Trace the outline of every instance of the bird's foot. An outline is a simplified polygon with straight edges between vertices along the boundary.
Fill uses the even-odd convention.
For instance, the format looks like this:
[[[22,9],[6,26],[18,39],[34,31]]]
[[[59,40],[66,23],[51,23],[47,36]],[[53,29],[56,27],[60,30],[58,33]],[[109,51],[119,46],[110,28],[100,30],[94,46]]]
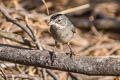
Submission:
[[[55,51],[51,52],[50,56],[51,54],[50,60],[51,58],[51,64],[53,64],[55,60],[56,56],[56,53],[54,52]]]
[[[71,59],[74,55],[74,53],[73,52],[70,52],[65,54],[68,55]]]
[[[74,54],[75,53],[71,51],[69,54],[70,54],[70,58],[72,58],[72,57]]]
[[[70,53],[70,59],[73,55],[73,53]]]

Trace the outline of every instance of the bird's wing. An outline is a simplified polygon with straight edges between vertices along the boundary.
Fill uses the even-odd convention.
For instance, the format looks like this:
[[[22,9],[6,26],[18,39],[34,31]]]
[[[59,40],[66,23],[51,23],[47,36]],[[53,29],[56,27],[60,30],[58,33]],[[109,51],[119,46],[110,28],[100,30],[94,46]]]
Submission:
[[[72,32],[75,33],[75,28],[72,24],[71,26]]]

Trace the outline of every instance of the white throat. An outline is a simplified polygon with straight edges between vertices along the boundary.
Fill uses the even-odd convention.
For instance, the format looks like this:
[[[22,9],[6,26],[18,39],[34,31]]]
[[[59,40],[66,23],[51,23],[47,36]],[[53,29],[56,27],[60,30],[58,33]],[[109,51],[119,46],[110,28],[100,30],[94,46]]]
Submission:
[[[63,26],[54,22],[51,24],[54,25],[58,28],[61,29],[65,28],[65,26]]]

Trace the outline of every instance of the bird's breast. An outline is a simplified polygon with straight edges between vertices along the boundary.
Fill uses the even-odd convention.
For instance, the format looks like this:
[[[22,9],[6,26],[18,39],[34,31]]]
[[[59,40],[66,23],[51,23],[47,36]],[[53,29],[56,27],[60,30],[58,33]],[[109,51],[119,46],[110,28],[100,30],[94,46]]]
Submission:
[[[51,26],[50,31],[54,39],[59,42],[64,43],[65,43],[69,42],[72,38],[74,33],[73,33],[71,29],[67,28],[65,28],[59,29],[54,26]]]

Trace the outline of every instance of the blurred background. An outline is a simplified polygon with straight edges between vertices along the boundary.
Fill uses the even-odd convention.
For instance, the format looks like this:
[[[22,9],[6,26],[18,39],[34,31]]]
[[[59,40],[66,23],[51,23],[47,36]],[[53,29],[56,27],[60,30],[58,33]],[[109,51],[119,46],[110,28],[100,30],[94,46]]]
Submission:
[[[42,2],[45,0],[0,0],[0,6],[3,6],[6,10],[12,17],[13,18],[19,20],[22,24],[26,24],[25,21],[25,17],[27,16],[29,20],[29,23],[36,32],[36,35],[39,39],[41,44],[45,45],[44,46],[53,48],[54,44],[54,41],[50,34],[49,29],[50,27],[48,26],[49,16],[54,13],[61,12],[68,16],[69,18],[75,26],[76,30],[74,37],[71,41],[72,48],[76,56],[113,56],[111,55],[119,56],[120,54],[120,0],[47,0],[45,1],[47,5],[49,11],[49,15],[47,12],[46,5]],[[16,25],[12,23],[7,21],[5,17],[0,12],[0,44],[7,44],[25,47],[30,48],[35,48],[35,45],[25,32]],[[5,73],[8,78],[8,80],[42,80],[42,77],[41,68],[37,67],[28,66],[11,63],[0,61],[1,63],[0,64],[1,68]],[[117,77],[109,76],[88,76],[81,74],[70,73],[56,70],[50,70],[50,72],[52,72],[57,76],[59,80],[120,80],[120,79],[117,75]],[[59,44],[57,50],[59,51],[63,51],[67,52],[69,51],[68,47],[65,46],[67,45],[63,45]],[[50,80],[54,80],[54,79],[49,73],[49,69],[46,73],[47,75],[47,79]],[[4,80],[1,76],[0,80]]]

